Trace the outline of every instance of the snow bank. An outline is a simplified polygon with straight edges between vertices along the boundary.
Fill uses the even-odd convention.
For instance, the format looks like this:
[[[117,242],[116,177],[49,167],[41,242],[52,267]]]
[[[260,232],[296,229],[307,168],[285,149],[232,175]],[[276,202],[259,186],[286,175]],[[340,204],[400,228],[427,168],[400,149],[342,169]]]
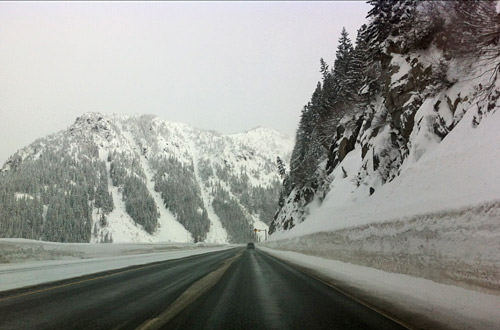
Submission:
[[[476,207],[459,209],[455,211],[432,213],[380,223],[376,223],[333,231],[326,231],[292,238],[265,242],[267,247],[298,252],[375,268],[386,271],[401,273],[430,279],[438,282],[460,286],[465,288],[500,294],[500,205],[500,201],[481,204]]]
[[[5,247],[23,246],[17,253],[17,261],[24,261],[38,257],[46,260],[12,263],[0,263],[0,291],[71,278],[79,276],[137,265],[180,258],[228,249],[234,247],[229,245],[216,246],[196,245],[138,244],[68,244],[40,242],[16,239],[1,239],[0,244],[2,254],[9,250]],[[89,256],[95,256],[88,259],[81,259]],[[102,257],[94,257],[99,255]]]
[[[500,296],[482,293],[406,275],[386,272],[367,267],[302,254],[288,251],[279,251],[272,249],[258,247],[274,256],[313,271],[328,282],[345,292],[352,294],[366,303],[376,307],[406,324],[416,328],[489,329],[498,329],[500,325]]]
[[[221,246],[220,244],[194,243],[122,243],[104,244],[82,243],[63,243],[34,240],[18,238],[0,238],[0,264],[11,263],[18,263],[49,260],[63,260],[85,259],[103,257],[110,257],[148,253],[164,252],[175,250],[187,250],[206,247],[217,247]]]

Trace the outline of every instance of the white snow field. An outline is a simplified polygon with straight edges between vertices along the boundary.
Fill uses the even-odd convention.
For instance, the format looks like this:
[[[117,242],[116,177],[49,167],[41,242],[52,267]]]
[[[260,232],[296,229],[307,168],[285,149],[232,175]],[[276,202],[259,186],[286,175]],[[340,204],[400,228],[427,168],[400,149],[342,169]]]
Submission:
[[[0,291],[28,286],[71,278],[79,276],[137,265],[180,258],[232,248],[234,246],[228,245],[188,244],[155,244],[139,243],[119,244],[55,243],[21,239],[0,239]]]
[[[500,296],[469,290],[424,279],[401,274],[387,272],[371,268],[289,251],[279,251],[258,246],[259,248],[276,257],[314,272],[321,278],[345,292],[355,294],[355,297],[368,304],[374,306],[386,313],[395,312],[402,323],[421,329],[452,328],[457,329],[498,329],[500,324]]]

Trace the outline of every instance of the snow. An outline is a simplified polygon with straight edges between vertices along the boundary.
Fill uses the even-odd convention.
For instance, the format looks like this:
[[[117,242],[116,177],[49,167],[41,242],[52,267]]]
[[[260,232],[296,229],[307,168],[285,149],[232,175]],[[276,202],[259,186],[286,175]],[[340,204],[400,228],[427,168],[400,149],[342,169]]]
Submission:
[[[160,216],[158,220],[159,223],[159,227],[153,235],[157,242],[193,242],[191,233],[186,230],[183,225],[178,222],[172,212],[166,208],[160,193],[154,190],[153,174],[144,156],[140,157],[142,167],[146,176],[146,185],[154,200],[159,210]]]
[[[209,177],[206,182],[200,177],[199,168],[201,162],[209,163],[213,171],[216,165],[229,169],[232,175],[238,176],[244,173],[248,174],[249,185],[266,187],[272,182],[278,179],[278,175],[275,166],[276,156],[280,156],[286,164],[293,147],[293,139],[276,131],[270,129],[259,127],[243,133],[225,135],[210,131],[205,131],[190,127],[182,123],[168,122],[156,118],[152,121],[160,134],[156,138],[159,152],[164,152],[170,155],[175,155],[177,160],[188,166],[193,165],[195,178],[200,190],[202,200],[210,221],[210,227],[205,242],[218,243],[228,241],[228,235],[219,218],[212,207],[213,197],[210,189],[216,181],[223,186],[233,199],[238,202],[238,198],[232,194],[228,184],[215,176]],[[268,228],[263,222],[252,215],[254,226],[258,223],[259,228]],[[239,203],[241,208],[247,213],[244,207]]]
[[[267,241],[264,246],[272,248],[297,252],[361,265],[387,271],[422,277],[442,283],[498,294],[500,286],[500,256],[498,252],[500,248],[500,201],[458,210],[433,213],[333,231],[325,231],[293,238]]]
[[[368,199],[359,188],[355,193],[350,190],[352,186],[347,183],[345,189],[332,189],[327,195],[321,207],[311,207],[309,217],[289,231],[272,234],[272,239],[289,238],[326,230],[333,230],[396,219],[434,212],[442,212],[480,204],[485,202],[498,200],[500,195],[500,170],[500,112],[491,113],[476,129],[471,127],[473,112],[469,110],[458,124],[441,143],[435,145],[403,168],[402,173],[391,182],[382,186]],[[338,167],[352,168],[352,157],[346,157]],[[353,156],[359,159],[357,155],[360,151],[355,148]],[[355,174],[344,180],[353,180]]]
[[[210,227],[206,237],[205,241],[209,243],[226,243],[229,241],[227,232],[224,228],[219,218],[215,212],[212,206],[212,200],[200,176],[198,167],[199,161],[199,153],[196,147],[192,141],[189,145],[191,152],[193,162],[194,172],[195,178],[199,186],[203,203],[208,215],[208,218],[210,222]]]
[[[26,193],[22,193],[16,192],[15,195],[16,200],[23,199],[33,199],[35,198],[31,195]]]
[[[363,296],[365,302],[375,301],[377,308],[381,308],[385,305],[389,311],[394,311],[396,315],[414,315],[416,323],[420,323],[427,318],[434,323],[457,329],[498,329],[500,325],[500,296],[469,290],[424,279],[401,274],[386,272],[371,268],[333,260],[287,251],[280,251],[268,248],[258,247],[268,253],[296,265],[310,269],[331,280],[336,286],[347,291],[355,291],[357,297]],[[416,327],[420,324],[412,324]]]
[[[394,83],[395,84],[399,82],[403,76],[407,74],[410,70],[411,69],[411,65],[406,61],[404,57],[398,54],[392,54],[393,57],[391,61],[391,65],[398,68],[398,69],[397,73],[392,74],[391,77],[391,87],[395,87]]]
[[[108,190],[113,198],[114,208],[106,217],[108,223],[101,227],[100,221],[102,210],[94,209],[92,213],[93,220],[91,242],[101,242],[107,235],[112,237],[113,242],[185,242],[193,240],[191,234],[177,220],[171,210],[165,207],[161,194],[154,190],[154,170],[149,161],[155,158],[172,158],[190,169],[193,164],[195,177],[210,223],[210,227],[206,240],[210,242],[228,242],[228,234],[212,207],[213,195],[212,189],[217,183],[221,183],[230,190],[229,180],[244,176],[248,177],[248,185],[255,187],[267,187],[280,181],[276,166],[276,156],[281,157],[287,166],[293,146],[293,139],[274,130],[260,127],[243,133],[225,134],[199,129],[180,123],[167,121],[148,115],[138,117],[115,114],[86,113],[76,119],[75,123],[66,130],[47,136],[20,150],[15,156],[22,159],[37,157],[48,146],[62,153],[67,153],[77,161],[83,156],[92,161],[101,161],[107,164],[108,180]],[[140,168],[135,174],[145,181],[147,188],[154,200],[160,214],[158,230],[150,235],[128,215],[122,197],[121,187],[114,187],[109,176],[110,165],[108,161],[108,155],[114,152],[125,154],[129,158],[139,162]],[[209,175],[208,179],[199,177],[202,163],[210,166],[213,173]],[[81,155],[82,145],[97,149],[98,155]],[[221,168],[229,174],[230,179],[221,179],[216,175],[215,167]],[[262,227],[262,223],[254,213],[251,225]],[[16,198],[31,198],[23,192],[17,192]],[[6,163],[2,171],[10,170],[10,165]]]
[[[303,266],[313,268],[374,300],[382,296],[386,305],[397,304],[400,310],[425,318],[457,328],[484,329],[500,328],[500,187],[500,114],[498,103],[487,103],[486,96],[477,91],[490,84],[488,70],[494,66],[478,59],[475,63],[465,63],[454,60],[449,63],[448,78],[454,85],[435,94],[430,93],[415,114],[413,129],[409,138],[409,153],[393,180],[383,185],[378,175],[369,175],[360,182],[358,175],[363,168],[369,173],[374,168],[370,154],[361,159],[361,144],[366,141],[380,121],[376,115],[372,122],[372,127],[363,133],[352,150],[326,179],[330,186],[322,203],[317,199],[305,208],[305,220],[289,230],[274,233],[263,245]],[[375,137],[369,140],[376,154],[381,154],[389,138],[390,129],[379,129]],[[435,64],[440,55],[433,49],[418,54],[419,63]],[[290,202],[282,211],[289,218],[301,212]],[[398,85],[407,67],[392,76],[393,82]],[[435,133],[437,124],[449,133],[442,138]],[[368,194],[371,187],[375,188],[374,194]],[[500,89],[500,81],[496,81],[496,89]],[[397,57],[393,64],[401,62]],[[383,113],[375,104],[378,113]]]
[[[496,7],[495,7],[497,15],[498,14],[500,14],[500,1],[497,1]]]
[[[331,202],[337,205],[344,205],[348,202],[351,197],[352,199],[351,192],[355,190],[356,186],[353,178],[356,174],[358,169],[357,166],[361,161],[361,150],[358,148],[347,154],[343,160],[341,165],[336,167],[332,174],[335,178],[335,180],[330,186],[330,194],[338,196],[333,200]]]
[[[159,227],[152,235],[146,232],[140,225],[136,224],[126,211],[125,204],[122,199],[120,190],[111,184],[112,180],[108,177],[109,184],[108,189],[112,194],[115,207],[107,217],[109,225],[105,231],[109,231],[112,234],[113,242],[193,242],[191,234],[176,219],[172,212],[165,207],[163,200],[159,192],[154,190],[153,173],[144,155],[141,155],[141,151],[134,138],[130,132],[122,125],[117,122],[120,129],[121,135],[124,140],[120,145],[127,146],[127,150],[136,154],[139,158],[141,166],[146,178],[146,186],[154,200],[159,212],[160,216],[158,220]],[[107,164],[107,169],[109,175],[109,164]]]
[[[125,203],[122,198],[122,195],[118,188],[110,184],[108,189],[113,199],[114,209],[107,215],[108,227],[108,231],[112,236],[113,242],[119,243],[134,242],[151,242],[153,241],[149,234],[139,225],[138,226],[126,211]],[[111,184],[111,179],[108,180]]]
[[[84,275],[137,265],[141,265],[161,261],[182,258],[194,255],[224,250],[233,247],[228,245],[221,246],[150,244],[118,244],[54,243],[17,239],[0,239],[2,250],[16,249],[15,253],[20,253],[18,261],[23,261],[24,257],[55,258],[60,260],[48,260],[21,262],[6,264],[0,262],[0,291],[71,278]],[[73,260],[77,258],[90,257],[92,258]],[[74,259],[64,261],[63,257]]]
[[[244,133],[229,134],[228,137],[239,143],[253,147],[254,149],[263,151],[263,154],[280,156],[284,161],[288,162],[291,155],[290,152],[293,148],[295,141],[286,135],[273,130],[261,127],[257,127]]]
[[[227,232],[223,226],[218,216],[215,212],[210,201],[209,196],[206,190],[203,186],[199,186],[201,187],[202,200],[203,198],[205,208],[207,211],[208,217],[210,221],[210,227],[205,240],[208,243],[226,243],[229,241]]]
[[[418,161],[422,155],[436,147],[440,142],[439,138],[432,132],[433,125],[436,114],[433,108],[435,103],[434,99],[430,98],[425,100],[420,109],[415,116],[415,122],[420,123],[419,128],[413,130],[410,137],[411,141],[412,141],[410,154],[408,159],[402,168],[406,168],[406,164],[412,164]]]

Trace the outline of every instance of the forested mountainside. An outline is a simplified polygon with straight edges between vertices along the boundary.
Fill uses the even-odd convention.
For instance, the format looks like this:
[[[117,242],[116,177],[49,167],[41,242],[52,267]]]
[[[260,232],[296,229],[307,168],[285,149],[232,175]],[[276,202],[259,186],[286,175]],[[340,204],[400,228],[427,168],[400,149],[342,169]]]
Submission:
[[[80,116],[68,129],[37,140],[10,157],[0,170],[0,237],[16,237],[64,242],[188,241],[225,242],[243,242],[253,239],[253,227],[267,227],[275,212],[281,183],[276,164],[277,156],[287,163],[293,144],[291,139],[271,129],[257,128],[244,133],[225,135],[193,128],[183,124],[164,121],[152,116],[130,117],[90,113]]]
[[[353,43],[344,29],[341,34],[335,58],[331,66],[321,58],[320,69],[323,76],[302,113],[291,158],[290,171],[286,174],[279,203],[280,208],[271,225],[270,232],[286,231],[302,223],[316,206],[320,208],[326,197],[332,207],[322,216],[333,219],[339,208],[350,206],[352,212],[363,202],[375,197],[385,185],[394,181],[406,170],[412,170],[413,179],[394,184],[417,184],[426,174],[436,172],[435,168],[417,167],[426,156],[441,157],[434,165],[443,167],[442,175],[428,175],[428,179],[457,174],[456,181],[466,183],[441,187],[427,181],[424,190],[413,190],[414,203],[425,200],[419,197],[434,192],[437,200],[446,195],[455,196],[455,207],[480,202],[475,193],[486,181],[475,181],[460,164],[471,156],[492,159],[488,148],[478,148],[485,145],[486,135],[480,138],[479,127],[491,118],[499,106],[500,89],[498,79],[500,56],[500,20],[498,3],[494,1],[390,1],[372,0],[368,24],[361,26]],[[401,208],[396,195],[387,193],[387,198],[379,198],[386,204],[393,204],[393,209]],[[471,143],[467,143],[467,136],[476,137],[477,151],[471,155]],[[420,206],[419,213],[425,213],[430,203]],[[442,144],[449,136],[454,134],[455,140]],[[456,186],[462,188],[460,196],[452,189]],[[457,162],[449,162],[450,157],[456,157]],[[404,216],[405,212],[396,212]]]

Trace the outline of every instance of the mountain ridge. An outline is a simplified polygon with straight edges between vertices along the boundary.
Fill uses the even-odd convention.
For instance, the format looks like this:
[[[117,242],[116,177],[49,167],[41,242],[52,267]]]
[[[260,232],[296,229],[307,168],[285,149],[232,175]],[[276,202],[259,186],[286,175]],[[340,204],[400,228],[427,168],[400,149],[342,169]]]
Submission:
[[[187,241],[234,242],[254,239],[251,230],[254,226],[267,226],[274,212],[272,202],[276,202],[281,179],[275,166],[276,156],[288,160],[293,141],[277,130],[261,128],[244,133],[222,134],[195,128],[182,123],[165,121],[152,115],[132,116],[89,112],[78,117],[70,127],[42,138],[19,150],[7,160],[0,171],[4,183],[3,204],[16,209],[17,203],[28,203],[37,220],[27,225],[18,213],[15,221],[6,219],[8,215],[7,206],[0,210],[0,219],[8,236],[64,241],[72,240],[63,233],[46,233],[38,238],[36,233],[43,233],[48,225],[47,216],[57,217],[69,208],[64,206],[55,215],[50,212],[56,204],[81,205],[83,216],[68,215],[79,224],[81,232],[91,231],[91,235],[81,234],[78,240],[99,242],[154,241]],[[84,198],[76,193],[77,187],[86,187],[89,207],[85,206]],[[5,197],[9,195],[37,196],[32,199]],[[54,178],[52,171],[61,172],[63,179]],[[30,182],[26,175],[33,176],[35,183]],[[61,159],[61,166],[55,165],[56,159]],[[61,220],[60,226],[67,226],[66,220]],[[16,221],[23,223],[20,229]],[[26,232],[30,226],[32,234]]]

